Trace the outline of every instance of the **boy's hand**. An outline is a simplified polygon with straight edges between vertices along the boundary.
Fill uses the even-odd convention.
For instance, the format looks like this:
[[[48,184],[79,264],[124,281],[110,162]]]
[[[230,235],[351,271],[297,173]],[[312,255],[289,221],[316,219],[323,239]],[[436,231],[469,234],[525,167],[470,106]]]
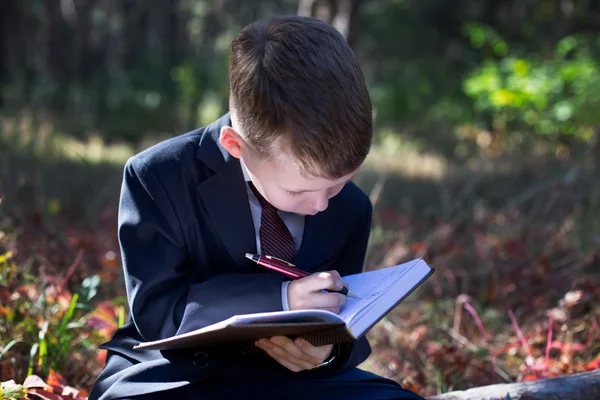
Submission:
[[[334,345],[314,346],[306,340],[299,338],[293,340],[285,336],[274,336],[272,337],[258,340],[255,344],[266,352],[275,360],[285,367],[294,372],[312,369],[321,364],[328,358],[332,351]]]
[[[341,290],[343,287],[343,282],[340,275],[337,271],[330,271],[315,273],[303,278],[291,281],[288,287],[288,305],[290,310],[307,309],[318,309],[327,310],[337,314],[346,303],[347,297],[339,293],[335,293],[321,292],[325,289],[334,290]]]

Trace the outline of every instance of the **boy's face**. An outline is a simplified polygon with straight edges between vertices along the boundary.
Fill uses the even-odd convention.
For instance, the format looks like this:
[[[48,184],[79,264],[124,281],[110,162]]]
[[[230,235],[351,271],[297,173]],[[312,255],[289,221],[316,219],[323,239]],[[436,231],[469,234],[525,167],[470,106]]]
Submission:
[[[286,152],[281,152],[274,160],[265,160],[260,158],[248,146],[241,136],[232,127],[224,127],[221,132],[220,142],[234,157],[239,158],[243,161],[254,184],[262,195],[277,209],[302,215],[313,215],[326,209],[330,198],[338,194],[344,186],[354,175],[356,171],[341,178],[333,180],[316,177],[307,177],[301,174],[301,170],[293,156]]]

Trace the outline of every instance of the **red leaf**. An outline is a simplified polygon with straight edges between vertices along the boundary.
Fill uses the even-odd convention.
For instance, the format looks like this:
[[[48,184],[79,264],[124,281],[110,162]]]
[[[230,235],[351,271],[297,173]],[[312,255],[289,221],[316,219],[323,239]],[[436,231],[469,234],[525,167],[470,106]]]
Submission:
[[[93,329],[103,336],[108,338],[112,336],[114,332],[118,327],[119,306],[113,304],[109,301],[102,301],[96,308],[85,324]]]
[[[5,286],[0,286],[0,303],[6,304],[10,298],[11,296],[11,291]]]
[[[525,375],[522,380],[523,382],[530,381],[535,381],[539,379],[539,377],[537,375],[533,374],[528,374],[530,375]]]
[[[106,363],[107,350],[103,349],[101,349],[97,355],[97,357],[96,358],[99,365],[104,366]]]
[[[113,251],[107,251],[103,256],[101,260],[102,265],[104,268],[113,269],[117,267],[118,265],[117,253]]]
[[[410,246],[413,253],[415,253],[418,257],[422,257],[427,251],[429,246],[428,243],[424,242],[416,242],[418,243],[414,243]]]
[[[86,321],[85,325],[95,330],[99,331],[103,329],[109,328],[116,324],[112,323],[95,315],[93,316],[92,316]]]
[[[595,359],[588,363],[585,367],[585,369],[589,371],[592,370],[600,369],[600,352]]]
[[[93,314],[108,322],[109,321],[113,321],[118,319],[119,311],[118,313],[119,306],[115,305],[109,301],[101,301],[96,307]]]
[[[51,386],[57,391],[61,393],[67,385],[67,383],[65,379],[57,372],[51,369],[49,373],[49,375],[47,379],[47,383]]]
[[[33,301],[37,300],[39,296],[39,292],[38,288],[31,284],[27,284],[21,286],[16,289],[16,292],[20,295],[26,297],[28,300]]]
[[[515,240],[509,240],[504,243],[504,249],[508,256],[511,257],[517,257],[521,256],[525,254],[525,249],[521,241]]]
[[[28,395],[33,395],[44,400],[64,400],[62,396],[53,392],[41,389],[35,388],[33,388],[28,391]]]

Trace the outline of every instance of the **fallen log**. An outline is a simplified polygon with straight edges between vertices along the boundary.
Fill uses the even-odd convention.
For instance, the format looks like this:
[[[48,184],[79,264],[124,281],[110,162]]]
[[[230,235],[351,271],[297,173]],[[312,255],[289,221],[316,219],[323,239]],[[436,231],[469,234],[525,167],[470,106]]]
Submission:
[[[427,400],[549,400],[600,400],[600,370],[595,371],[574,374],[555,378],[551,378],[534,381],[491,385],[487,386],[474,388],[463,391],[455,391],[431,397]]]

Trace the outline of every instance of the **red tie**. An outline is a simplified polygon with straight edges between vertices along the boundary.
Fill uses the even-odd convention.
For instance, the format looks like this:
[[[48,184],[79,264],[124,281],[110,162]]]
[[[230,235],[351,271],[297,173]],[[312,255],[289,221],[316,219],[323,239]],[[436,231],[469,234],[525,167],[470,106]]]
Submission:
[[[259,234],[260,240],[261,254],[276,257],[289,262],[292,262],[296,254],[296,247],[294,239],[287,227],[277,212],[278,210],[273,206],[261,195],[251,181],[249,185],[262,207],[261,224]]]

